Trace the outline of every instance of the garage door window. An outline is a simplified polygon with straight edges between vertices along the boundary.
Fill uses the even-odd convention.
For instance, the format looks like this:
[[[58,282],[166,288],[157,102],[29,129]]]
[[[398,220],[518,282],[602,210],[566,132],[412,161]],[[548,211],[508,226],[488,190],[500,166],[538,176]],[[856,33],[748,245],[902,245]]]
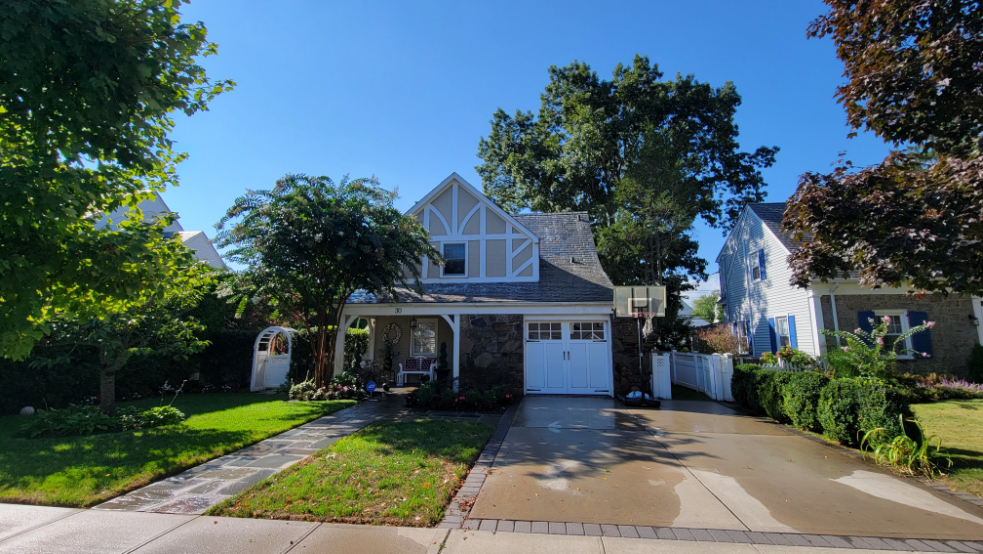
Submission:
[[[605,340],[605,322],[581,322],[579,323],[573,323],[571,333],[571,340]]]
[[[562,323],[557,323],[529,323],[528,340],[562,340]]]

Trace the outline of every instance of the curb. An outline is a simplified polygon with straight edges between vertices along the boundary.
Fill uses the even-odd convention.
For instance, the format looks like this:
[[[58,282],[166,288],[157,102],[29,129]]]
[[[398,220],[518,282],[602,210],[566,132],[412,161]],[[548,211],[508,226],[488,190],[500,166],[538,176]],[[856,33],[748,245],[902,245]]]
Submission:
[[[461,529],[469,514],[475,499],[480,491],[509,430],[519,404],[514,404],[506,410],[498,424],[494,433],[484,448],[475,464],[471,469],[465,481],[450,503],[441,522],[436,528],[440,529]]]

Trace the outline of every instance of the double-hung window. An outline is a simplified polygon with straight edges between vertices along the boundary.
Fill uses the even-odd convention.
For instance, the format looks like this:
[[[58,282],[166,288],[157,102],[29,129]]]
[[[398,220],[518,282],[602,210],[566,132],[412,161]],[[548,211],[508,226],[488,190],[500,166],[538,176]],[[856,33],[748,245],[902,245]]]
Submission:
[[[781,348],[787,346],[791,346],[791,338],[788,317],[775,317],[775,333],[778,340],[778,347]]]
[[[419,319],[416,328],[412,330],[411,351],[411,356],[416,357],[420,356],[427,357],[432,357],[436,356],[437,335],[437,324],[436,319]]]
[[[758,281],[766,279],[766,274],[764,264],[764,251],[760,249],[750,255],[750,265],[751,277],[752,281]]]
[[[883,337],[884,343],[884,349],[887,350],[894,348],[898,339],[904,333],[908,331],[909,327],[907,315],[905,311],[893,310],[875,310],[876,318],[872,326],[875,327],[884,323],[884,317],[891,319],[887,324],[887,334]],[[903,343],[898,345],[896,350],[900,355],[899,357],[903,359],[911,357],[909,351],[912,350],[912,337],[908,336]]]
[[[443,245],[443,255],[445,262],[443,269],[443,276],[458,276],[462,277],[466,276],[467,260],[467,248],[465,243],[449,243]]]

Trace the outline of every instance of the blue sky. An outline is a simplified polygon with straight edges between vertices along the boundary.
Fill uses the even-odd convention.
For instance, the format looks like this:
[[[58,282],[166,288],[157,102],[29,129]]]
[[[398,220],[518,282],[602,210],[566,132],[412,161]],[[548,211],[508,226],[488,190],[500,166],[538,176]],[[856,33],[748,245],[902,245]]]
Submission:
[[[377,176],[385,187],[399,189],[398,206],[405,210],[453,171],[480,188],[475,168],[478,139],[488,134],[493,111],[538,110],[540,95],[548,81],[547,67],[582,60],[607,79],[618,62],[629,64],[636,53],[648,55],[670,79],[678,72],[717,86],[733,80],[744,101],[737,114],[742,148],[749,151],[761,145],[781,147],[775,166],[764,171],[769,201],[784,201],[794,190],[800,173],[827,170],[843,150],[855,164],[871,164],[884,157],[888,147],[871,134],[848,140],[844,112],[834,99],[835,87],[842,82],[842,68],[830,40],[805,39],[807,23],[826,10],[820,0],[730,1],[726,0],[621,2],[617,1],[371,2],[199,0],[182,8],[186,21],[205,21],[211,40],[220,44],[219,54],[203,62],[212,78],[234,78],[238,88],[215,100],[210,111],[180,120],[173,136],[190,158],[179,167],[181,186],[163,194],[185,228],[215,234],[213,227],[233,200],[248,188],[267,188],[287,172],[343,176]],[[701,255],[712,263],[723,242],[722,231],[697,227]]]

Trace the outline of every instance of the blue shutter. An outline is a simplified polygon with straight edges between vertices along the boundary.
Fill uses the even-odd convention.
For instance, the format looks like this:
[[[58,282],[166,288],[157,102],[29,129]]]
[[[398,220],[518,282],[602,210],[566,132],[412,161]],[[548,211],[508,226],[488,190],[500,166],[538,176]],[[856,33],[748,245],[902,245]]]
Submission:
[[[927,329],[915,334],[911,337],[912,343],[912,349],[917,352],[927,354],[931,356],[933,354],[930,330]],[[907,313],[909,328],[925,324],[928,320],[927,312],[909,311]]]
[[[768,318],[771,351],[774,355],[778,349],[777,344],[776,323],[774,318]]]
[[[793,349],[797,349],[797,336],[795,322],[795,317],[792,315],[788,315],[788,323],[790,338],[790,344]]]
[[[872,311],[860,311],[858,314],[858,327],[862,330],[868,333],[872,332],[873,326],[872,320],[876,320],[876,314]],[[864,340],[867,344],[872,346],[872,343],[868,340]]]
[[[764,250],[758,250],[758,261],[760,269],[760,280],[766,280],[765,261]]]

